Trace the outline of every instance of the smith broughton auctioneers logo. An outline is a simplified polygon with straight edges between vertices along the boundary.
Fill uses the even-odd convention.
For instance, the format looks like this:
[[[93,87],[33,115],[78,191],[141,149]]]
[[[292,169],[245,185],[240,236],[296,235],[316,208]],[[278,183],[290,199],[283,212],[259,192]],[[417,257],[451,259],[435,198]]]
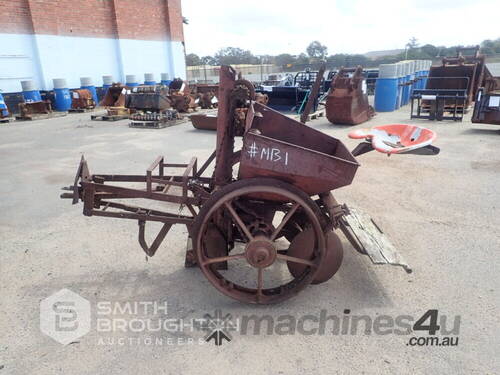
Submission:
[[[74,341],[88,333],[91,327],[91,309],[90,302],[84,298],[68,289],[62,289],[41,301],[40,306],[40,329],[45,334],[61,344],[66,345]]]

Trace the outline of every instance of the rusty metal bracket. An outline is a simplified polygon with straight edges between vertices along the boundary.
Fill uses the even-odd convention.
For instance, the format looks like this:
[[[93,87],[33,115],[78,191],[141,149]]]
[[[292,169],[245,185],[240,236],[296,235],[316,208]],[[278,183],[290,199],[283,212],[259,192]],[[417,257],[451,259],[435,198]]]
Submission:
[[[139,243],[146,254],[150,257],[154,256],[155,253],[169,231],[172,225],[171,223],[166,223],[164,224],[151,245],[149,247],[145,239],[145,226],[146,222],[143,220],[138,220],[139,228],[139,233],[138,240],[139,238]]]
[[[317,76],[310,93],[308,100],[302,113],[299,121],[305,124],[316,100],[317,101],[321,83],[323,79],[324,73],[327,67],[323,64],[320,68]]]

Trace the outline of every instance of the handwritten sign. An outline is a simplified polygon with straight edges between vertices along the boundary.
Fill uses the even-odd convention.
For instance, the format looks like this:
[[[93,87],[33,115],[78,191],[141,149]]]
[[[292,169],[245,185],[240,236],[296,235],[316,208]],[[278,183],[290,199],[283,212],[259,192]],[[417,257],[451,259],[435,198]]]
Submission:
[[[263,147],[256,144],[254,141],[249,148],[248,146],[247,152],[250,158],[256,158],[262,160],[266,160],[275,163],[281,163],[288,166],[289,157],[288,152],[284,152],[278,148],[274,147]]]

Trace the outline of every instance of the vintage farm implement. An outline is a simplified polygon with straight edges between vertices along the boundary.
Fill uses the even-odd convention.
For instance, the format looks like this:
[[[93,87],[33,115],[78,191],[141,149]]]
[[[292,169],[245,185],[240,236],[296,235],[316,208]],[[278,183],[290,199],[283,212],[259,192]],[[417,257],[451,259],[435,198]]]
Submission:
[[[374,263],[399,265],[409,272],[410,268],[370,218],[337,202],[330,191],[351,184],[359,165],[354,156],[374,149],[372,144],[385,130],[365,136],[373,142],[364,141],[351,153],[341,141],[302,124],[254,101],[254,87],[247,81],[237,78],[232,67],[222,66],[220,77],[216,149],[201,167],[195,157],[186,164],[168,163],[163,156],[158,157],[143,175],[91,174],[84,158],[80,162],[74,184],[62,197],[73,199],[74,204],[83,201],[83,215],[110,217],[137,220],[139,227],[139,243],[148,256],[153,256],[174,223],[186,225],[189,234],[185,265],[199,267],[212,285],[227,296],[246,302],[264,304],[282,301],[293,296],[310,284],[325,282],[332,277],[341,265],[343,254],[342,244],[335,230],[341,230],[357,251],[369,256]],[[388,130],[386,148],[379,151],[388,153],[413,152],[419,148],[420,134],[424,135],[422,146],[428,147],[434,138],[417,127],[409,128],[403,127]],[[165,209],[131,205],[129,201],[138,199],[162,202],[157,206],[174,208],[172,213]],[[145,234],[146,224],[152,222],[161,223],[161,230],[149,244]],[[242,149],[235,152],[235,139],[238,135],[243,137]],[[183,169],[179,174],[166,172],[173,169]],[[214,162],[213,174],[208,168]]]

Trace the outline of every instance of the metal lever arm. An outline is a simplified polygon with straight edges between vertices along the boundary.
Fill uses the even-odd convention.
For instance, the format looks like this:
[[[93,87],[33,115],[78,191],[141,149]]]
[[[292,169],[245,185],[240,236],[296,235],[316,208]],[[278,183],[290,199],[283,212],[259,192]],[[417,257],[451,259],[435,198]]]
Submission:
[[[142,248],[148,256],[152,257],[156,252],[158,248],[171,228],[172,224],[168,223],[165,223],[154,240],[150,247],[148,246],[145,239],[145,225],[147,223],[143,220],[138,220],[139,228],[139,242]]]

